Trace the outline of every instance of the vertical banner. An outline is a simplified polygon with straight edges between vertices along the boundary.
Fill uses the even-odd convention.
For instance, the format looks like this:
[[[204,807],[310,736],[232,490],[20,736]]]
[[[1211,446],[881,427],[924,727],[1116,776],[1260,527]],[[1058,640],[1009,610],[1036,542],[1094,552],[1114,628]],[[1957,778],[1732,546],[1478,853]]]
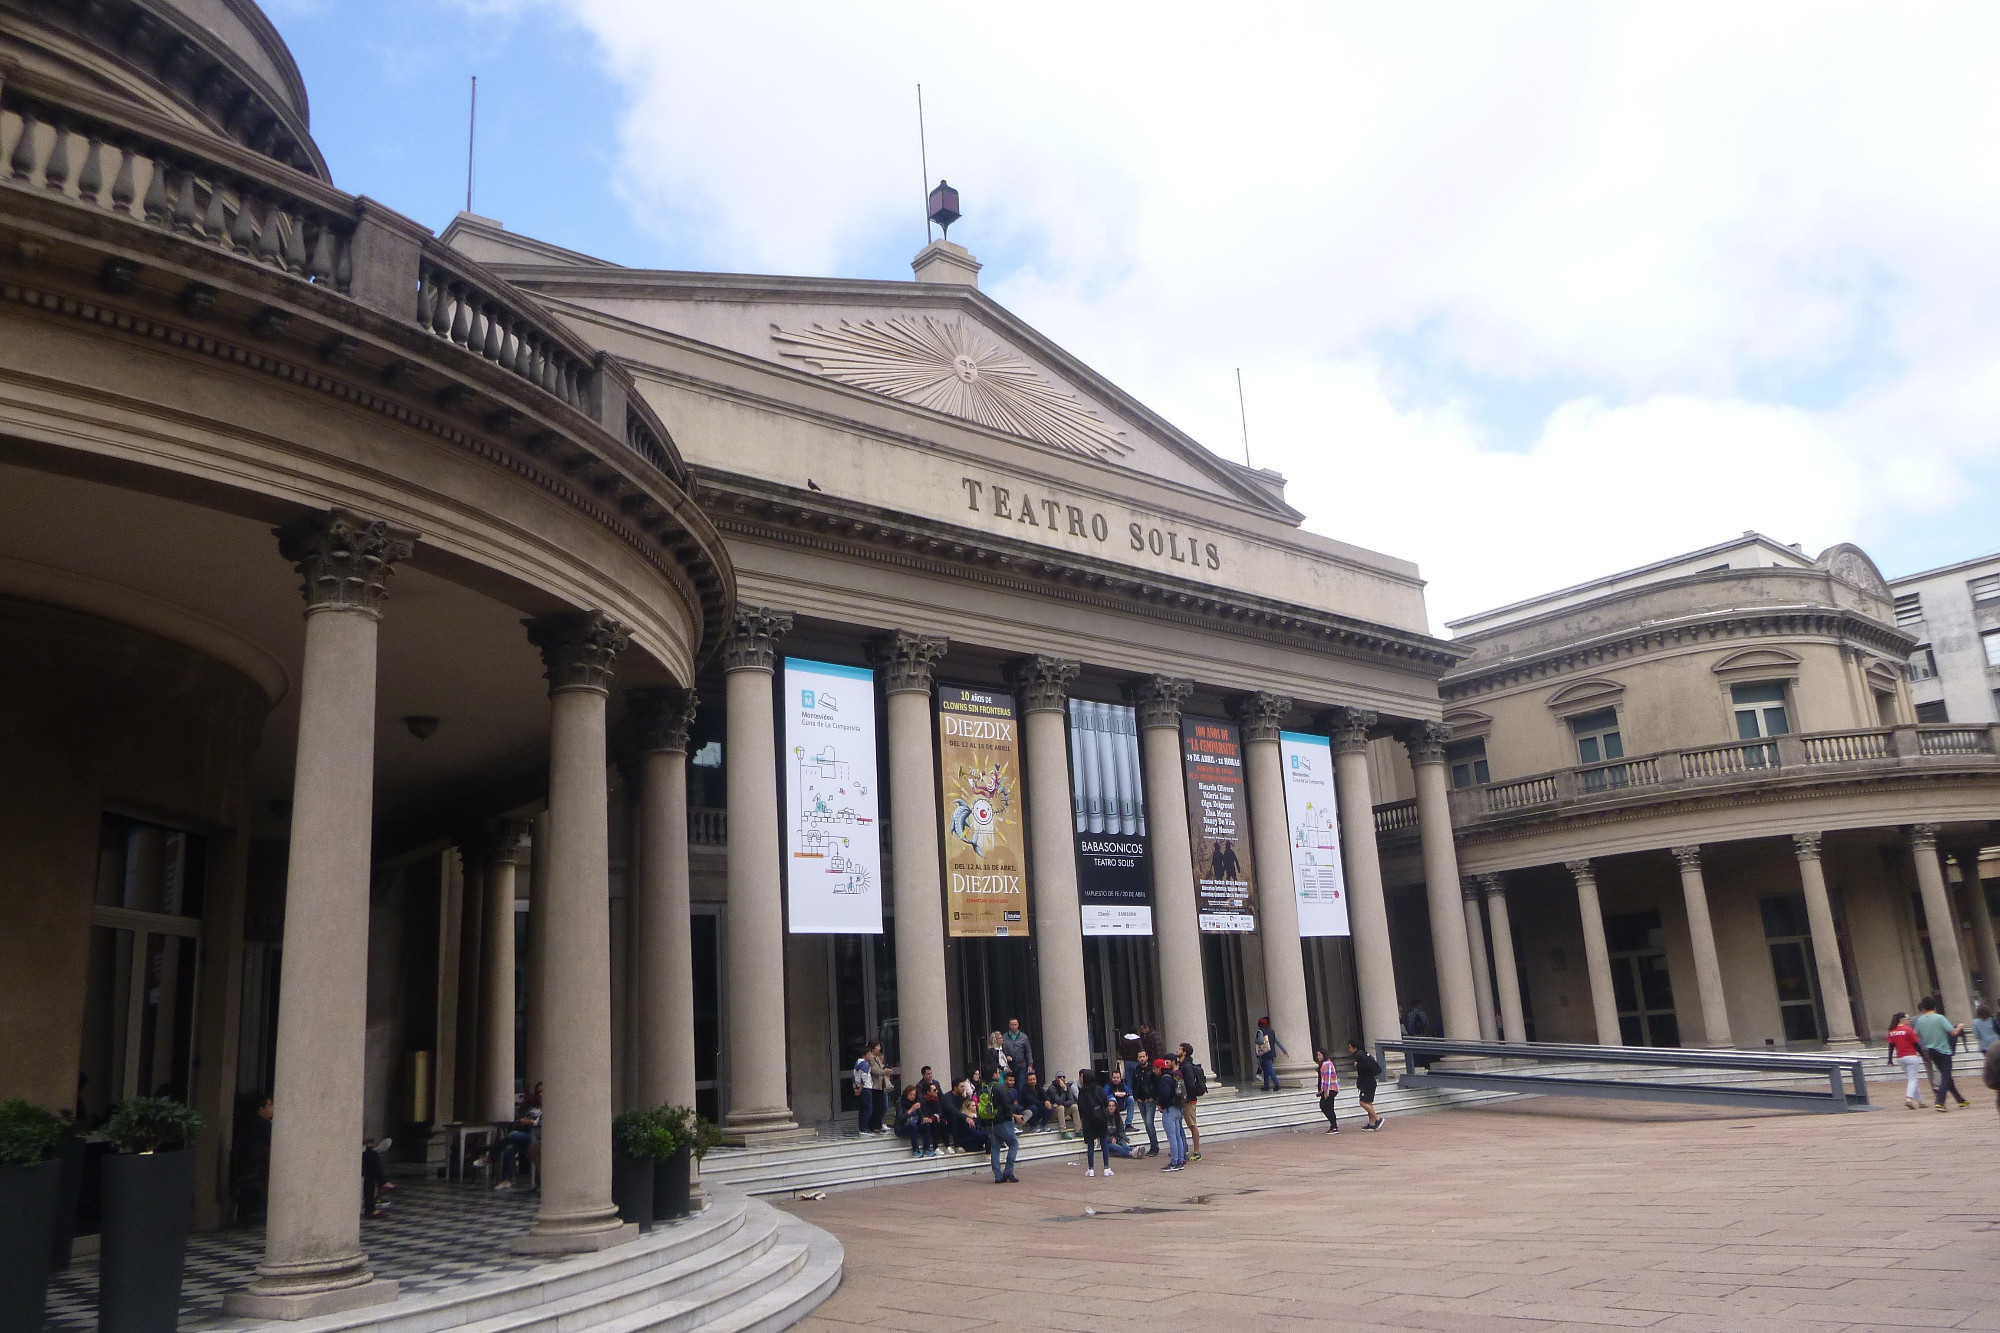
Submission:
[[[791,933],[882,933],[874,673],[871,669],[789,658],[784,663],[786,776],[788,800],[788,904]]]
[[[1082,930],[1085,935],[1152,935],[1150,889],[1135,709],[1074,699],[1069,701],[1072,772]]]
[[[1342,861],[1331,748],[1327,737],[1286,731],[1280,737],[1293,876],[1301,937],[1346,936],[1350,934]]]
[[[1029,935],[1022,812],[1019,802],[1019,744],[1014,700],[1008,693],[940,686],[937,691],[939,759],[949,915],[948,934],[954,937],[1024,937]]]
[[[1183,759],[1200,931],[1207,933],[1247,933],[1255,930],[1254,875],[1249,828],[1249,818],[1240,729],[1232,723],[1183,716],[1181,723]]]

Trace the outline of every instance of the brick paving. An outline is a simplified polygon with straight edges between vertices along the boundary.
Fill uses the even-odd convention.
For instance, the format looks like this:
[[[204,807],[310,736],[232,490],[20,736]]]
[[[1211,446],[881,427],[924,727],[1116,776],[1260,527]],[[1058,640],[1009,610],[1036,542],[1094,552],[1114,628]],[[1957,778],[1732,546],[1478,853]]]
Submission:
[[[1988,1091],[1967,1110],[1910,1112],[1901,1107],[1848,1115],[1790,1115],[1546,1098],[1393,1119],[1380,1133],[1362,1133],[1357,1113],[1337,1138],[1309,1130],[1215,1143],[1183,1174],[1136,1162],[1111,1180],[1084,1178],[1082,1164],[1023,1167],[1019,1186],[970,1177],[856,1191],[785,1205],[841,1238],[848,1258],[843,1286],[800,1330],[1104,1330],[1107,1320],[1171,1318],[1173,1328],[1199,1330],[1493,1330],[1570,1329],[1755,1330],[2000,1329],[2000,1120]]]

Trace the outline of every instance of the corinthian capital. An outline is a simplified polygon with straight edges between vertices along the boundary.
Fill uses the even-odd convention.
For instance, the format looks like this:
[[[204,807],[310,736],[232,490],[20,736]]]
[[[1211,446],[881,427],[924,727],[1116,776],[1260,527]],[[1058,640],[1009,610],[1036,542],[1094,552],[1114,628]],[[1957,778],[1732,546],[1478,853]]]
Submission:
[[[1596,887],[1596,872],[1592,861],[1588,859],[1565,861],[1565,866],[1579,887],[1587,886]]]
[[[1372,710],[1344,707],[1328,709],[1321,717],[1321,722],[1331,738],[1335,753],[1350,753],[1365,750],[1368,743],[1368,733],[1376,724],[1379,716]]]
[[[1158,727],[1179,727],[1182,704],[1193,692],[1193,681],[1160,674],[1128,680],[1123,688],[1124,697],[1137,709],[1139,725],[1142,730]]]
[[[1450,738],[1450,729],[1440,721],[1419,720],[1407,723],[1399,729],[1398,736],[1406,748],[1412,765],[1444,763],[1445,747]]]
[[[1821,857],[1822,834],[1818,831],[1793,833],[1792,838],[1795,849],[1795,856],[1800,861],[1817,860]]]
[[[1010,663],[1009,674],[1023,712],[1066,711],[1069,689],[1080,675],[1081,667],[1077,661],[1046,655],[1036,655]]]
[[[697,700],[694,691],[680,688],[640,688],[626,692],[627,720],[633,747],[640,754],[659,752],[686,752],[690,730],[697,711]]]
[[[629,642],[629,632],[623,624],[600,611],[560,613],[524,620],[530,642],[541,651],[551,694],[572,689],[588,689],[609,693],[615,660]]]
[[[930,693],[933,683],[933,669],[949,648],[949,640],[942,636],[932,636],[897,630],[878,639],[871,646],[872,661],[887,670],[886,693]]]
[[[282,557],[294,564],[303,579],[302,589],[309,614],[321,610],[354,610],[378,617],[386,583],[395,563],[410,558],[414,549],[414,535],[390,528],[385,521],[363,519],[346,510],[336,509],[307,515],[274,530]]]
[[[1670,850],[1682,872],[1693,871],[1699,872],[1701,868],[1701,848],[1698,844],[1672,846]]]
[[[1481,889],[1488,899],[1498,898],[1504,901],[1506,894],[1506,883],[1503,875],[1496,873],[1483,873],[1476,876]]]
[[[1913,824],[1909,833],[1909,841],[1913,851],[1935,852],[1939,827],[1936,823]]]
[[[734,613],[730,628],[723,641],[725,671],[748,670],[771,671],[774,667],[779,641],[791,630],[793,622],[791,615],[766,608],[738,606]]]
[[[1292,701],[1289,697],[1266,691],[1259,691],[1237,696],[1229,701],[1231,714],[1240,725],[1243,741],[1275,741],[1279,739],[1285,719],[1292,710]]]

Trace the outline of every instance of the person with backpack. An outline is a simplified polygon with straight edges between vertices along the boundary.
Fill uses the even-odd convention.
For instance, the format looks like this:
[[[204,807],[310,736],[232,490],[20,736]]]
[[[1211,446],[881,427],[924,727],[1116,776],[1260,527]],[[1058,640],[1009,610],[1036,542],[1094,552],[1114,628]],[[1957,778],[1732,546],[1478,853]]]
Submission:
[[[1183,1091],[1182,1113],[1186,1131],[1191,1141],[1191,1151],[1186,1155],[1189,1161],[1201,1161],[1197,1106],[1198,1100],[1207,1094],[1206,1074],[1195,1057],[1191,1044],[1183,1042],[1179,1048],[1179,1069]]]
[[[1075,1108],[1080,1121],[1081,1133],[1086,1149],[1086,1177],[1095,1176],[1095,1158],[1100,1151],[1104,1159],[1104,1175],[1108,1178],[1112,1176],[1110,1143],[1112,1118],[1115,1112],[1093,1069],[1079,1070]],[[1113,1076],[1123,1072],[1114,1066]]]
[[[996,1069],[979,1091],[976,1102],[976,1118],[979,1128],[985,1133],[995,1184],[1019,1183],[1014,1170],[1019,1149],[1018,1130],[1020,1112],[1004,1074]],[[1006,1151],[1003,1169],[1001,1152],[1003,1145]]]
[[[1261,1077],[1262,1091],[1275,1092],[1280,1090],[1274,1067],[1276,1053],[1290,1054],[1277,1037],[1267,1016],[1260,1018],[1253,1036],[1253,1052],[1256,1057]]]
[[[1374,1099],[1378,1080],[1383,1072],[1381,1064],[1355,1040],[1350,1040],[1348,1044],[1349,1053],[1355,1064],[1357,1089],[1359,1104],[1368,1117],[1367,1130],[1379,1130],[1384,1118],[1375,1110]]]
[[[1939,1010],[1939,1003],[1935,998],[1927,996],[1919,1001],[1919,1013],[1913,1023],[1923,1055],[1932,1068],[1937,1112],[1948,1110],[1947,1093],[1962,1107],[1969,1104],[1957,1087],[1953,1077],[1952,1064],[1955,1042],[1965,1031],[1963,1024],[1955,1024]]]
[[[1162,1171],[1175,1172],[1184,1170],[1187,1159],[1187,1144],[1182,1106],[1184,1099],[1182,1080],[1178,1068],[1171,1062],[1162,1058],[1155,1061],[1153,1099],[1160,1110],[1169,1150],[1169,1161]]]
[[[857,1104],[857,1135],[867,1135],[873,1132],[870,1127],[873,1118],[874,1096],[874,1085],[868,1049],[863,1049],[851,1070],[852,1084]]]
[[[1339,1133],[1335,1103],[1339,1088],[1337,1069],[1331,1057],[1324,1050],[1316,1050],[1314,1055],[1318,1070],[1318,1084],[1319,1106],[1329,1125],[1328,1134]]]

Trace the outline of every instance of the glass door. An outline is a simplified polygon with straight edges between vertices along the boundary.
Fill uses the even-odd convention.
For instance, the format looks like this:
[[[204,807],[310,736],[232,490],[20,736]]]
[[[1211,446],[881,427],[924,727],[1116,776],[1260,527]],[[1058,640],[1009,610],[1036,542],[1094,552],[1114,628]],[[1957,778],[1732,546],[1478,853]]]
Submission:
[[[1772,967],[1786,1043],[1821,1041],[1826,1035],[1822,1000],[1818,987],[1817,970],[1804,894],[1766,896],[1759,900]]]
[[[1660,914],[1656,910],[1606,917],[1605,924],[1622,1043],[1629,1046],[1678,1047],[1680,1040]]]

